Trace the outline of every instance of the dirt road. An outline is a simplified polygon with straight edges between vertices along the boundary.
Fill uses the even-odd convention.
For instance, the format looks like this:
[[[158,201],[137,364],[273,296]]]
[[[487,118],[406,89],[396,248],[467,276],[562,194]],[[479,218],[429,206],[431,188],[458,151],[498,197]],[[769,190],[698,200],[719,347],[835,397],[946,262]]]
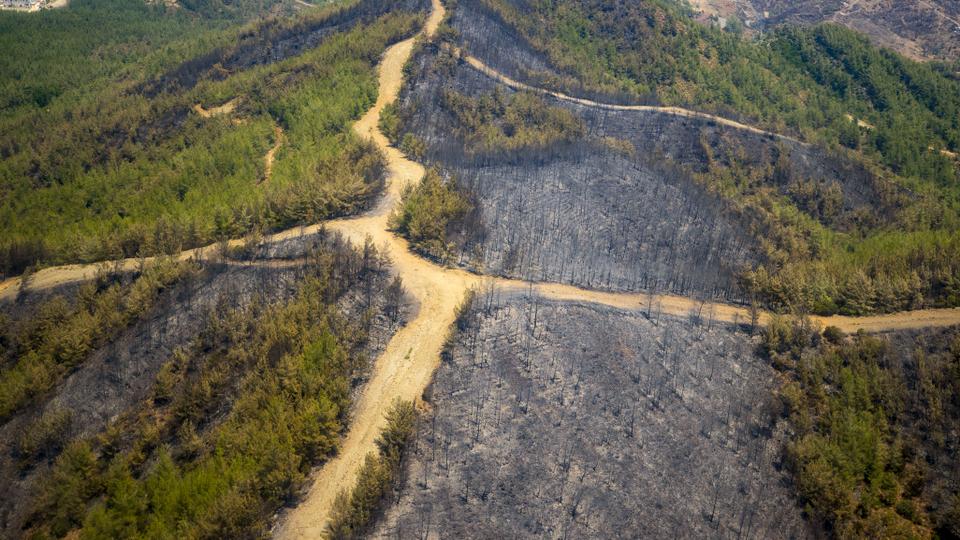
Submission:
[[[729,119],[707,113],[676,107],[671,107],[640,105],[620,105],[604,103],[575,97],[559,92],[532,86],[515,80],[487,65],[477,58],[469,55],[461,55],[462,59],[478,71],[511,88],[550,96],[560,100],[581,105],[587,107],[619,111],[633,111],[650,112],[675,116],[707,120],[720,125],[769,137],[804,145],[808,144],[795,138],[765,130]]]
[[[454,320],[456,307],[462,300],[466,291],[479,282],[479,277],[462,271],[446,269],[429,263],[412,254],[404,240],[387,231],[388,215],[399,199],[404,185],[421,180],[425,172],[422,166],[405,158],[397,149],[391,147],[377,126],[382,108],[396,99],[402,84],[402,67],[411,54],[414,40],[410,39],[388,49],[380,67],[380,93],[377,103],[355,124],[354,129],[359,135],[371,138],[387,156],[389,175],[387,192],[378,205],[370,214],[359,218],[333,221],[326,225],[329,230],[339,231],[354,242],[362,243],[368,235],[379,246],[386,246],[396,272],[402,277],[405,289],[420,303],[417,315],[392,338],[382,356],[377,359],[371,376],[354,408],[349,431],[342,444],[339,454],[320,469],[305,500],[285,516],[274,533],[277,538],[317,538],[322,537],[335,496],[343,489],[353,487],[362,458],[375,450],[375,440],[385,424],[384,414],[395,399],[414,400],[422,394],[438,364],[446,332]],[[443,9],[438,0],[433,0],[433,11],[423,31],[428,36],[433,35],[443,16]]]
[[[274,145],[269,149],[264,158],[265,171],[262,182],[268,182],[271,177],[276,154],[279,150],[283,142],[284,134],[282,127],[277,124],[274,128]]]
[[[699,301],[690,298],[670,295],[650,295],[643,293],[613,293],[589,290],[567,285],[547,283],[533,284],[515,281],[495,280],[496,285],[502,289],[531,292],[544,299],[599,304],[626,310],[648,312],[653,316],[662,315],[682,317],[694,314],[705,320],[738,324],[750,324],[752,316],[748,308],[728,304]],[[848,333],[853,333],[859,330],[875,333],[903,330],[960,325],[960,309],[928,309],[864,317],[832,316],[810,316],[812,320],[823,326],[835,326]],[[770,319],[772,314],[759,310],[757,323],[763,327]]]

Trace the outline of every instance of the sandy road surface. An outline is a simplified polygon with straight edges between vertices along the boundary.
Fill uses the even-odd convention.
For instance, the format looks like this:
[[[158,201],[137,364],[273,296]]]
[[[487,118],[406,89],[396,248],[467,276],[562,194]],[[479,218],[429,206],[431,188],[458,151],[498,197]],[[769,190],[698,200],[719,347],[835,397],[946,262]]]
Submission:
[[[644,293],[614,293],[589,290],[562,284],[544,283],[532,284],[515,281],[495,280],[498,288],[518,291],[527,290],[540,297],[551,300],[600,304],[626,310],[649,312],[653,315],[659,314],[682,317],[696,314],[705,320],[710,319],[718,322],[747,324],[751,323],[751,311],[747,308],[728,304],[699,301],[690,298],[670,295],[657,295],[652,297]],[[812,320],[824,326],[835,326],[848,333],[853,333],[859,330],[874,333],[924,328],[952,326],[960,323],[960,309],[928,309],[882,315],[859,317],[837,316],[809,316]],[[758,315],[758,324],[765,325],[771,318],[771,313],[760,311]]]
[[[437,366],[446,331],[454,321],[456,307],[462,300],[467,289],[479,282],[479,277],[462,271],[445,269],[427,262],[412,254],[404,240],[387,231],[388,216],[406,185],[420,180],[425,172],[422,166],[407,159],[395,148],[390,147],[377,125],[382,108],[396,99],[402,84],[402,67],[411,54],[414,40],[410,39],[388,48],[380,67],[380,93],[377,103],[355,124],[354,129],[360,136],[371,138],[387,156],[389,175],[387,193],[371,213],[360,218],[334,221],[327,224],[328,229],[341,232],[354,242],[363,242],[368,235],[379,246],[386,246],[396,272],[402,277],[405,289],[420,303],[416,317],[393,337],[381,357],[377,359],[371,376],[354,408],[349,430],[336,457],[325,464],[316,475],[308,495],[301,504],[287,514],[274,532],[277,538],[321,538],[336,496],[342,489],[354,486],[359,466],[366,455],[375,450],[375,440],[385,424],[384,414],[395,399],[414,400],[422,394]],[[438,0],[433,0],[433,10],[423,30],[427,36],[433,35],[443,16],[443,9]]]
[[[282,127],[277,124],[274,128],[274,145],[269,149],[264,158],[265,171],[262,182],[268,182],[271,177],[276,154],[279,150],[283,142],[284,134]]]

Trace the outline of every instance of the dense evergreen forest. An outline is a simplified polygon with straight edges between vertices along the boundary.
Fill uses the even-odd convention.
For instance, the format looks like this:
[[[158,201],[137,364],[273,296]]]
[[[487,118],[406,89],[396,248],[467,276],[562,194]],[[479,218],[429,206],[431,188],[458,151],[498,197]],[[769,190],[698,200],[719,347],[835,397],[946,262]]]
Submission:
[[[380,156],[349,133],[349,124],[372,103],[376,93],[375,65],[386,45],[412,33],[419,24],[418,3],[352,2],[244,25],[244,14],[264,12],[262,3],[238,3],[226,12],[209,7],[168,11],[135,3],[89,0],[29,22],[22,14],[2,15],[3,38],[16,53],[5,55],[0,86],[5,107],[0,115],[0,232],[0,272],[13,275],[32,265],[167,253],[256,229],[277,228],[356,210],[376,192],[383,178]],[[57,39],[64,47],[40,46]]]
[[[956,329],[876,337],[860,334],[849,337],[831,326],[822,332],[803,320],[776,319],[765,332],[760,351],[787,376],[779,395],[795,431],[787,451],[787,461],[795,476],[797,489],[809,513],[840,538],[930,538],[954,538],[960,535],[960,479],[956,475],[960,445],[956,428],[960,412],[960,334]]]

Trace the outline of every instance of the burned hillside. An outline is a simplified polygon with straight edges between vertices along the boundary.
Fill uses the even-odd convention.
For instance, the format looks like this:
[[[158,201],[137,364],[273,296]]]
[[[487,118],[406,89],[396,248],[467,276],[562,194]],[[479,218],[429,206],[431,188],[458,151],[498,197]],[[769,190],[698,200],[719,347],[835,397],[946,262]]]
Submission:
[[[423,146],[423,159],[447,171],[475,205],[476,213],[453,234],[461,264],[484,272],[524,279],[559,282],[616,291],[654,290],[739,301],[750,299],[738,280],[744,271],[768,262],[769,248],[760,249],[774,224],[757,222],[756,212],[742,206],[716,178],[749,174],[748,189],[765,191],[767,198],[785,198],[825,226],[856,234],[889,226],[911,200],[910,194],[844,153],[792,140],[738,129],[707,120],[653,111],[617,111],[513,91],[466,63],[445,45],[425,48],[411,61],[411,83],[400,99],[394,137],[410,152],[408,133]],[[459,5],[452,21],[468,51],[477,50],[465,29],[479,23],[478,34],[495,34],[493,18],[471,19],[460,14],[468,2]],[[491,54],[490,58],[538,64],[533,53],[518,45],[516,54]],[[508,122],[491,136],[489,127],[499,114]],[[559,120],[570,128],[554,133]],[[560,119],[540,122],[537,115]]]
[[[24,234],[0,240],[23,274],[0,285],[0,538],[822,538],[952,537],[960,535],[960,325],[960,271],[960,197],[950,156],[960,149],[960,87],[935,70],[873,48],[867,39],[835,25],[786,29],[760,41],[693,21],[686,5],[666,0],[430,0],[373,1],[353,0],[316,8],[298,0],[295,15],[199,36],[192,49],[161,50],[165,62],[118,63],[140,74],[90,91],[86,123],[61,101],[52,112],[77,122],[18,123],[24,150],[63,132],[41,155],[18,151],[17,165],[45,164],[46,188],[21,181],[3,219]],[[147,154],[111,156],[89,171],[58,148],[90,149],[74,132],[118,148],[132,136]],[[81,173],[57,184],[63,166]]]
[[[480,294],[460,325],[455,345],[449,350],[427,394],[431,412],[422,419],[405,468],[405,480],[377,530],[376,538],[462,537],[571,538],[594,537],[713,537],[802,538],[814,536],[796,504],[788,475],[782,467],[785,426],[776,396],[777,372],[753,354],[755,345],[746,328],[711,323],[707,308],[697,317],[675,319],[586,305],[552,303],[528,297],[499,297]]]
[[[135,91],[153,98],[164,92],[181,92],[190,90],[203,79],[220,80],[235,72],[258,66],[280,62],[316,47],[327,37],[339,32],[344,32],[360,25],[369,24],[387,13],[399,11],[423,12],[427,10],[430,3],[426,0],[410,0],[376,1],[364,0],[348,7],[339,9],[330,15],[305,19],[293,24],[278,19],[257,23],[239,37],[239,42],[229,47],[221,48],[183,63],[172,70],[138,87]]]
[[[328,303],[345,318],[329,320],[355,360],[349,365],[349,386],[354,392],[363,385],[371,359],[376,357],[410,313],[399,284],[390,277],[388,263],[371,245],[358,253],[336,235],[321,233],[258,246],[253,242],[224,254],[212,254],[200,264],[186,263],[184,276],[160,292],[148,310],[114,333],[91,343],[95,346],[76,360],[60,382],[24,401],[0,426],[0,472],[4,481],[1,512],[3,536],[18,537],[27,529],[39,527],[61,535],[76,514],[64,521],[63,512],[76,512],[84,507],[51,508],[51,475],[63,475],[60,455],[90,441],[103,460],[135,449],[147,463],[134,462],[134,473],[149,476],[160,448],[175,449],[178,462],[190,463],[211,450],[203,440],[229,423],[244,395],[245,379],[258,371],[256,344],[244,355],[232,350],[270,325],[260,317],[279,317],[283,306],[298,302],[317,279],[322,280],[317,306]],[[138,276],[105,272],[95,286],[68,286],[57,290],[22,294],[16,302],[3,305],[4,320],[10,323],[2,341],[6,391],[19,357],[32,347],[44,354],[36,341],[54,330],[43,325],[55,308],[67,311],[116,284],[124,288]],[[268,352],[270,362],[277,363],[288,348],[303,345],[280,338]],[[231,359],[224,366],[217,356]],[[68,314],[64,325],[74,325]],[[30,352],[34,362],[43,360]]]

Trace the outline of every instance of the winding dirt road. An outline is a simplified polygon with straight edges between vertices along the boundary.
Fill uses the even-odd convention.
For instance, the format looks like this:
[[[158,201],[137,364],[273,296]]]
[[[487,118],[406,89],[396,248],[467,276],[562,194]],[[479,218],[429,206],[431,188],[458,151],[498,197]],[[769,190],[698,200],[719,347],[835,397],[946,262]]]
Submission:
[[[425,172],[422,166],[405,158],[396,148],[391,147],[377,126],[382,108],[395,100],[402,84],[402,67],[411,54],[414,40],[410,39],[392,46],[385,54],[380,69],[380,93],[377,103],[354,126],[355,132],[374,141],[387,156],[389,180],[386,194],[370,214],[359,218],[333,221],[326,225],[329,230],[338,231],[355,243],[362,243],[369,235],[377,245],[386,247],[395,269],[403,279],[404,289],[420,303],[417,315],[392,338],[383,354],[377,359],[371,376],[354,407],[349,430],[337,455],[320,469],[307,496],[302,503],[286,515],[275,532],[277,538],[321,538],[336,496],[343,488],[352,488],[361,462],[368,453],[375,451],[375,440],[385,425],[385,413],[395,399],[415,400],[422,394],[439,362],[446,331],[454,322],[456,305],[462,301],[467,290],[479,283],[481,278],[463,271],[442,268],[415,256],[408,248],[407,242],[388,231],[387,220],[405,186],[422,178]],[[443,9],[438,0],[433,0],[434,8],[423,32],[431,37],[443,17]]]
[[[269,149],[264,158],[264,163],[265,169],[264,176],[261,182],[268,182],[272,175],[273,166],[276,155],[282,145],[284,137],[284,133],[282,128],[277,124],[274,128],[274,145]]]
[[[376,104],[353,126],[357,135],[371,139],[385,153],[388,165],[388,185],[384,195],[372,211],[357,218],[332,221],[322,225],[290,229],[264,238],[265,243],[317,232],[321,227],[339,232],[358,245],[368,237],[386,250],[406,289],[419,305],[418,314],[392,338],[383,355],[376,360],[371,377],[354,406],[350,427],[338,454],[317,472],[307,498],[282,518],[274,532],[280,538],[321,538],[335,497],[342,489],[353,487],[362,458],[375,449],[375,440],[385,424],[385,413],[395,399],[415,400],[421,396],[438,365],[446,333],[454,321],[456,309],[468,290],[491,283],[510,295],[529,291],[547,300],[600,304],[630,311],[647,310],[659,315],[685,316],[694,313],[716,321],[749,323],[752,316],[747,308],[676,296],[606,293],[566,285],[486,278],[460,270],[440,267],[411,253],[407,241],[389,232],[387,221],[405,186],[421,180],[425,169],[392,147],[377,126],[382,109],[397,99],[403,80],[402,68],[412,53],[415,37],[389,47],[379,68],[380,93]],[[873,332],[960,324],[960,309],[919,311],[863,318],[827,317],[815,318],[824,325],[834,325],[850,333],[860,329]],[[677,108],[607,105],[527,86],[498,73],[470,56],[465,61],[508,86],[550,95],[587,106],[621,110],[637,110],[708,119],[722,125],[784,139],[793,139],[711,115]],[[41,289],[94,278],[102,263],[48,268],[35,273],[28,283],[30,289]],[[433,36],[445,13],[439,0],[433,0],[433,10],[423,29],[424,36]],[[0,283],[0,300],[14,298],[20,288],[19,277]],[[200,259],[217,252],[215,245],[181,252],[179,260]],[[154,259],[128,259],[107,264],[130,271]],[[244,266],[301,264],[297,261],[256,261],[232,263]],[[770,314],[759,313],[760,325],[769,320]],[[243,239],[230,241],[231,246],[242,245]]]
[[[559,100],[577,104],[588,107],[616,111],[631,111],[650,112],[687,118],[707,120],[723,126],[803,145],[808,145],[800,140],[789,136],[765,130],[726,118],[702,112],[677,107],[641,105],[620,105],[604,103],[576,97],[559,92],[532,86],[515,80],[489,66],[476,57],[460,53],[462,59],[469,65],[481,73],[515,90],[526,91],[549,96]]]

